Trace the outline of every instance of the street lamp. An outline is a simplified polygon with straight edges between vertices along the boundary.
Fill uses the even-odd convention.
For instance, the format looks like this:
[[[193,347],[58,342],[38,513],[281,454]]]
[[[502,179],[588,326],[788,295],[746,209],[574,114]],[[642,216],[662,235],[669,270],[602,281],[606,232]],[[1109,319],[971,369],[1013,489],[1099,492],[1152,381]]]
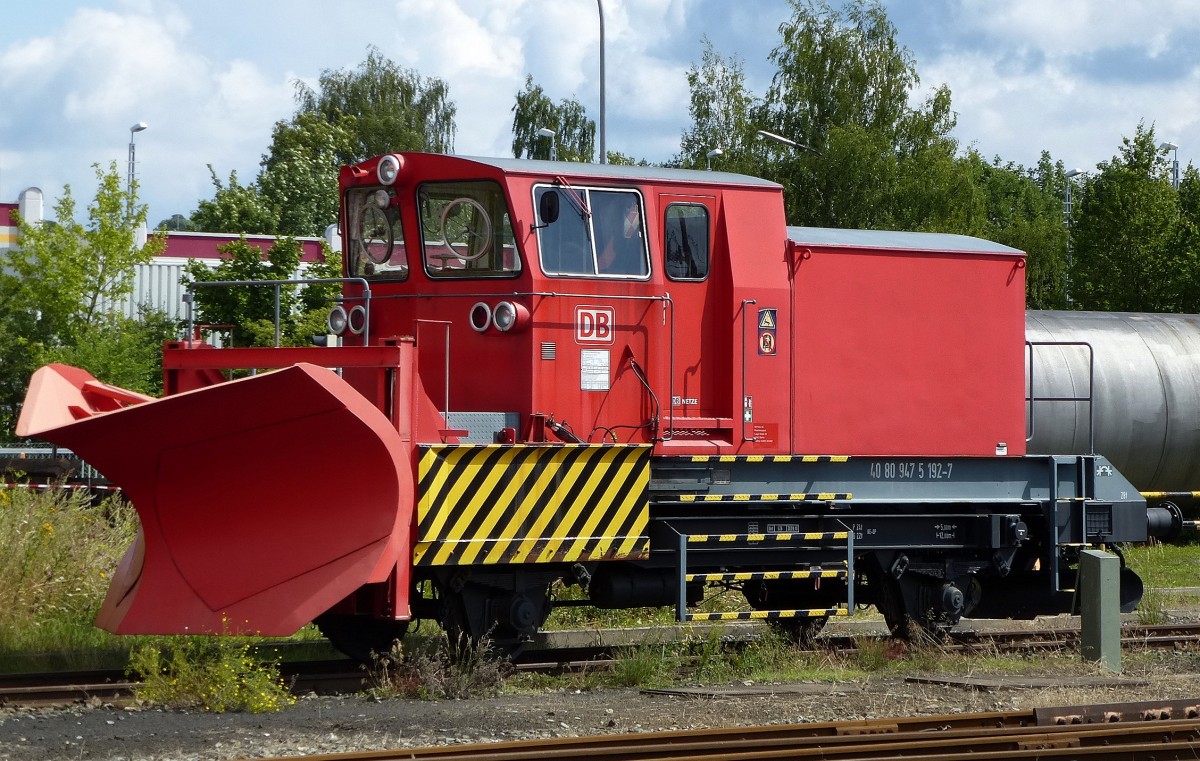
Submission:
[[[1178,145],[1168,141],[1160,144],[1159,149],[1173,152],[1172,173],[1171,183],[1173,188],[1178,190],[1180,182],[1180,177],[1178,157]]]
[[[602,0],[597,0],[599,19],[600,45],[599,64],[599,155],[599,164],[607,164],[606,149],[605,93],[605,45],[604,18]]]
[[[723,150],[719,148],[716,148],[706,153],[706,170],[711,172],[711,161],[712,159],[723,155]]]
[[[796,141],[765,130],[757,130],[757,136],[787,145],[793,148],[809,152],[818,155],[821,153],[814,148]]]
[[[149,126],[144,122],[138,122],[130,127],[130,139],[128,151],[127,190],[128,203],[131,214],[133,203],[133,188],[135,177],[135,148],[134,135],[138,132],[146,130]]]
[[[556,147],[555,143],[556,131],[543,127],[536,132],[539,137],[549,138],[550,142],[549,160],[554,161],[556,160]]]

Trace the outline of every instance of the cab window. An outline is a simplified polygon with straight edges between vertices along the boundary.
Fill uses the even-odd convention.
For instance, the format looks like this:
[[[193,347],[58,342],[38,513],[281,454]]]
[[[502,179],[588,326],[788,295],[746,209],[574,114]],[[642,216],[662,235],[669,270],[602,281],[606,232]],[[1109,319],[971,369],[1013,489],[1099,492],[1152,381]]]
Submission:
[[[638,191],[554,186],[543,186],[535,189],[535,206],[542,209],[542,195],[557,193],[559,214],[554,221],[540,220],[537,231],[542,272],[553,275],[629,278],[646,278],[650,272],[644,232],[644,213],[641,197]]]
[[[710,259],[709,214],[707,207],[701,204],[674,203],[667,207],[664,223],[664,249],[666,274],[672,280],[703,280],[708,276]]]
[[[423,246],[423,262],[427,274],[434,278],[460,278],[516,276],[521,270],[521,261],[517,253],[509,210],[500,184],[490,181],[424,183],[418,188],[417,199]]]
[[[408,276],[409,270],[407,250],[397,207],[391,190],[380,187],[349,190],[346,200],[348,233],[349,240],[347,270],[350,276],[377,279],[405,280]]]

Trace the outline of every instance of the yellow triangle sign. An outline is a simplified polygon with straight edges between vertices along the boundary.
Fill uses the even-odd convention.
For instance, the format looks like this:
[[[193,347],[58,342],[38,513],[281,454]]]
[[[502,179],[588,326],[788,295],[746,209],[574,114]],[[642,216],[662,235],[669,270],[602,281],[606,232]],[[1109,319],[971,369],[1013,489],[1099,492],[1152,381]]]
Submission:
[[[775,314],[776,310],[772,309],[759,310],[759,318],[758,329],[775,329],[776,325]]]

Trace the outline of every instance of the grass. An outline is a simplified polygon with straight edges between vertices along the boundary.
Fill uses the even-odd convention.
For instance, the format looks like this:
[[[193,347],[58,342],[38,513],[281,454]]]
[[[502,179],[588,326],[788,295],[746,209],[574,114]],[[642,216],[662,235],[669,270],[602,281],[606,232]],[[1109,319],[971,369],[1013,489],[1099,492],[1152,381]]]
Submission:
[[[1200,587],[1200,537],[1193,532],[1193,541],[1186,543],[1163,544],[1158,542],[1141,545],[1132,545],[1125,548],[1124,552],[1128,565],[1141,576],[1147,587],[1161,588],[1184,587]]]
[[[114,497],[94,506],[83,491],[19,489],[0,489],[0,587],[0,668],[11,670],[34,670],[40,668],[92,668],[116,658],[123,667],[131,644],[129,638],[118,638],[96,628],[92,622],[117,564],[136,533],[136,515],[129,505]]]

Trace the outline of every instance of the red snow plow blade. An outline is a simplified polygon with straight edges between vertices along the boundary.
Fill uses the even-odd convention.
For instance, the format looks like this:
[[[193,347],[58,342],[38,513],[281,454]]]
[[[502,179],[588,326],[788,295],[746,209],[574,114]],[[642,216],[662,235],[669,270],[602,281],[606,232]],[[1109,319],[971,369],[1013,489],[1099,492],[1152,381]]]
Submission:
[[[276,371],[155,400],[99,383],[85,371],[62,365],[46,365],[34,374],[17,429],[19,435],[43,438],[69,448],[123,489],[142,520],[140,534],[119,565],[96,624],[115,633],[236,633],[281,636],[290,634],[366,583],[387,581],[397,561],[408,556],[413,490],[410,456],[394,427],[380,411],[333,372],[313,365],[300,364]]]

